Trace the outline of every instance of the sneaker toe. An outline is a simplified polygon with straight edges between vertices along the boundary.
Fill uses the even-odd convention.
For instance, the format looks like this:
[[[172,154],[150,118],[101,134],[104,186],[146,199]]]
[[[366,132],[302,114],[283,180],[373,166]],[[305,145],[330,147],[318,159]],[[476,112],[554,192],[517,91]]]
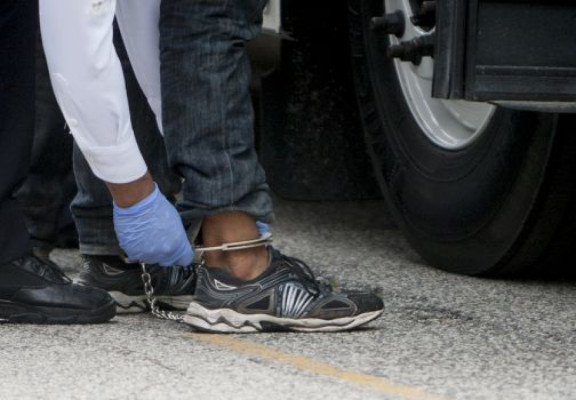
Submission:
[[[359,313],[363,313],[377,311],[384,309],[384,304],[382,299],[376,295],[371,293],[354,293],[347,296],[350,300],[356,304]]]

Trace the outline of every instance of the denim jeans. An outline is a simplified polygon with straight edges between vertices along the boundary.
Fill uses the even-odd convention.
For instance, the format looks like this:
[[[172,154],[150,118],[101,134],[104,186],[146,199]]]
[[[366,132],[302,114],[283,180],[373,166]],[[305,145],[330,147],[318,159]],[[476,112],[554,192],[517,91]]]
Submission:
[[[249,90],[251,72],[245,44],[260,33],[262,11],[267,0],[164,0],[161,9],[160,32],[161,70],[165,153],[170,169],[183,179],[182,197],[176,204],[186,224],[195,228],[203,217],[227,211],[244,212],[263,222],[271,222],[273,218],[272,203],[264,172],[258,161],[254,143],[254,115]],[[113,232],[110,201],[101,182],[96,182],[80,153],[75,151],[75,164],[79,193],[73,204],[73,211],[79,232],[81,253],[89,254],[117,254],[118,249]],[[141,140],[141,132],[133,115],[135,133],[152,174],[166,195],[175,193],[163,186],[156,169],[164,170],[160,143],[149,140]]]
[[[161,7],[160,30],[161,70],[164,129],[170,165],[184,178],[183,199],[178,205],[184,219],[199,218],[225,211],[242,211],[264,222],[272,222],[272,206],[265,174],[257,159],[254,143],[254,115],[249,89],[251,72],[245,44],[259,34],[262,20],[262,12],[266,0],[164,0]]]
[[[54,96],[39,34],[36,46],[36,98],[35,102],[36,110],[31,165],[27,179],[18,192],[17,197],[21,204],[25,215],[27,227],[35,247],[48,250],[59,245],[75,245],[76,237],[74,225],[70,211],[70,204],[76,192],[76,188],[72,166],[72,152],[73,140],[66,128],[64,119]]]

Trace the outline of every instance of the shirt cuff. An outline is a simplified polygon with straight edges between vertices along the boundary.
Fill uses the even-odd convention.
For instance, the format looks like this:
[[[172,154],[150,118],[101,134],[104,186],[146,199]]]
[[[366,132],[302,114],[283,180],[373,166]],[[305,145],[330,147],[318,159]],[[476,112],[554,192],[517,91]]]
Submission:
[[[106,182],[119,184],[132,182],[140,178],[146,174],[147,170],[146,164],[141,154],[136,141],[134,135],[130,135],[125,142],[113,146],[99,147],[90,147],[82,149],[84,155],[94,174],[99,178]]]

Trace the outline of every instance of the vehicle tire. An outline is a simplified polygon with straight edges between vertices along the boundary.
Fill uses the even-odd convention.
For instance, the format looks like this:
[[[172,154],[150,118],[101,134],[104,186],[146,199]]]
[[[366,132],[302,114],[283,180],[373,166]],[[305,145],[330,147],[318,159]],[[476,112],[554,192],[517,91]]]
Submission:
[[[487,111],[485,120],[475,132],[462,140],[448,131],[448,138],[436,137],[436,131],[427,132],[411,101],[397,62],[386,58],[386,49],[390,36],[370,30],[371,18],[384,14],[384,0],[349,0],[349,13],[351,45],[358,102],[364,126],[365,136],[379,183],[393,214],[408,240],[429,264],[454,273],[492,276],[515,275],[532,271],[539,266],[565,268],[559,260],[574,244],[574,225],[576,136],[566,128],[575,120],[571,115],[563,117],[558,128],[558,115],[514,111],[501,108]]]

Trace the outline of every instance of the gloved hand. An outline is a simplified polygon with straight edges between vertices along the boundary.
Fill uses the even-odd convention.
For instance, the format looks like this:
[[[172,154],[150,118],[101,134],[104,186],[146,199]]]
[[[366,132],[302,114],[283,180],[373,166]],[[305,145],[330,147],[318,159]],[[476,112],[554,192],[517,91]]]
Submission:
[[[176,265],[187,266],[191,264],[194,258],[192,248],[189,242],[180,217],[174,206],[168,202],[156,185],[154,192],[144,199],[134,205],[127,208],[122,208],[114,204],[114,226],[119,243],[129,259],[142,262],[164,266],[171,266]]]

